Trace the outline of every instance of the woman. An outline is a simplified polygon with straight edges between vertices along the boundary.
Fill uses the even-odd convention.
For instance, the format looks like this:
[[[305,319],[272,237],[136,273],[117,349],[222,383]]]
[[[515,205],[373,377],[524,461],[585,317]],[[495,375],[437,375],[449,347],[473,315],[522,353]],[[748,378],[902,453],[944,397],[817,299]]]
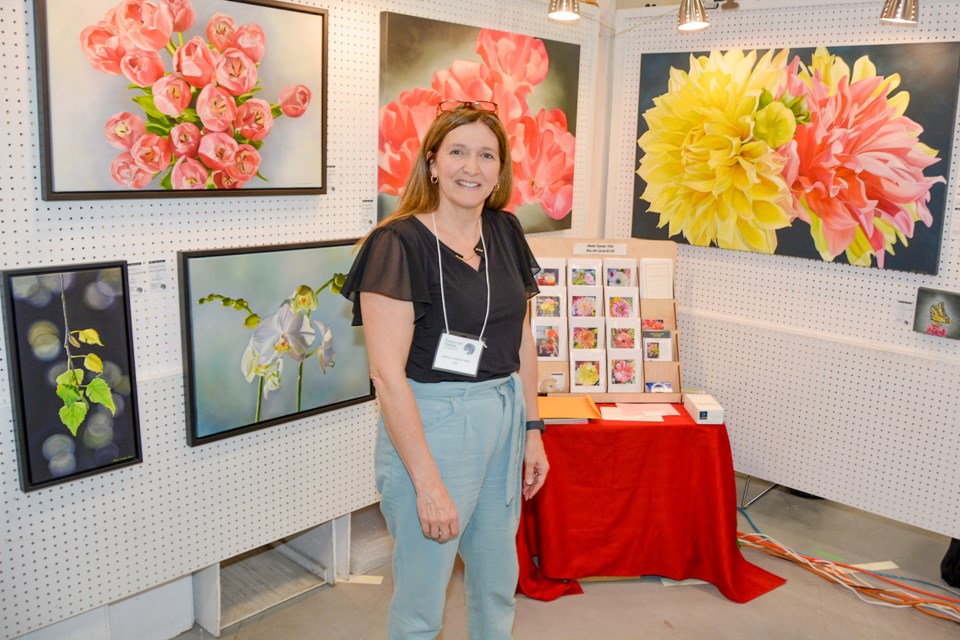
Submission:
[[[536,400],[536,353],[527,314],[527,299],[538,291],[533,275],[539,270],[515,216],[499,210],[511,200],[512,178],[508,140],[494,103],[449,101],[439,104],[436,119],[428,129],[396,211],[365,238],[342,292],[354,302],[354,324],[363,324],[373,380],[382,409],[376,452],[376,472],[381,508],[394,541],[394,589],[387,620],[390,639],[435,638],[441,628],[447,586],[458,552],[464,561],[470,638],[486,640],[511,637],[518,566],[515,544],[521,499],[531,499],[542,486],[548,470]]]

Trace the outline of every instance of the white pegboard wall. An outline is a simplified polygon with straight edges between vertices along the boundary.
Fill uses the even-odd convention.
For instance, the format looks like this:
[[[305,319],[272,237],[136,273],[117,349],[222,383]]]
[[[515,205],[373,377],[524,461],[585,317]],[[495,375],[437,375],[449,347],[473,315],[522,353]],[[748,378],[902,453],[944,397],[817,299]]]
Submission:
[[[960,430],[952,407],[959,381],[960,343],[912,332],[912,312],[918,286],[960,291],[960,230],[957,210],[958,132],[954,134],[939,273],[935,276],[684,245],[679,245],[676,290],[680,314],[684,387],[711,391],[726,407],[736,467],[743,472],[950,535],[960,535],[956,456],[960,448]],[[777,7],[753,10],[747,0],[739,12],[710,11],[711,29],[691,35],[676,32],[674,14],[657,17],[657,9],[618,12],[615,71],[620,80],[612,114],[606,229],[608,237],[629,237],[631,231],[638,114],[638,91],[643,53],[740,49],[775,49],[832,45],[954,41],[960,39],[960,2],[928,0],[922,3],[921,24],[915,29],[880,26],[881,2],[770,2]]]
[[[328,193],[322,196],[145,199],[43,202],[40,197],[40,167],[32,0],[0,1],[0,140],[5,152],[0,162],[0,269],[124,259],[132,263],[163,260],[167,290],[131,296],[143,463],[24,494],[19,489],[14,435],[7,386],[6,345],[0,344],[0,548],[0,638],[11,638],[159,585],[248,550],[298,532],[374,502],[373,453],[377,414],[375,402],[354,406],[192,448],[186,446],[176,262],[177,251],[350,238],[364,234],[373,222],[377,174],[379,15],[384,10],[576,43],[581,47],[573,228],[562,235],[582,236],[602,204],[587,201],[587,185],[595,182],[592,135],[597,111],[592,81],[597,74],[597,22],[586,21],[572,27],[547,21],[544,0],[518,0],[505,12],[499,5],[448,0],[304,0],[299,3],[328,9]]]
[[[958,532],[960,468],[955,462],[960,443],[955,407],[956,389],[960,388],[960,362],[905,355],[810,334],[794,333],[756,323],[738,322],[734,317],[690,312],[680,314],[685,366],[694,368],[697,386],[710,389],[731,417],[728,424],[736,467],[762,478],[775,478],[777,482],[954,537]],[[717,353],[737,354],[735,358],[716,358]],[[750,366],[736,366],[739,359]]]

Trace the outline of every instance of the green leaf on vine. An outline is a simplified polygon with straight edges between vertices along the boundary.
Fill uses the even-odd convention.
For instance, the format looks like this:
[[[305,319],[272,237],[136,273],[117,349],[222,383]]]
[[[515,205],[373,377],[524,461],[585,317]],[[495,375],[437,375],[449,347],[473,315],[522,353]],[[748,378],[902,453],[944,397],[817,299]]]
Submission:
[[[116,409],[112,396],[111,390],[106,381],[101,378],[94,378],[86,388],[86,394],[90,401],[100,404],[106,407],[115,415]]]
[[[97,373],[103,373],[103,364],[101,358],[95,354],[91,353],[85,356],[84,361],[84,367],[90,371]]]
[[[75,438],[79,428],[85,418],[88,411],[88,404],[82,399],[68,406],[62,407],[59,411],[59,416],[62,422],[70,431]]]
[[[77,387],[81,384],[84,378],[84,372],[80,369],[70,369],[59,375],[56,379],[57,385]]]
[[[85,329],[77,332],[77,336],[80,341],[86,344],[90,344],[104,346],[100,339],[98,332],[93,329]]]
[[[68,336],[68,340],[71,345],[78,348],[81,346],[78,340],[72,336]]]
[[[56,393],[63,401],[65,406],[69,407],[77,401],[82,400],[82,396],[78,387],[63,385],[58,385],[56,388]]]

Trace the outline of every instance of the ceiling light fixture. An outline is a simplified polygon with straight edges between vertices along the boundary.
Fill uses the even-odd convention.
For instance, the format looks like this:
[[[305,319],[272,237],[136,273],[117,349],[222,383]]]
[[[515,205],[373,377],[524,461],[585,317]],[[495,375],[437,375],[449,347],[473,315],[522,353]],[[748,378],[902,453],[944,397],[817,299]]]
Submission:
[[[886,0],[882,10],[880,19],[881,23],[888,24],[910,26],[917,26],[919,22],[919,0]]]
[[[549,19],[566,22],[573,22],[580,19],[579,4],[579,0],[550,0],[548,15]]]
[[[681,31],[695,31],[704,29],[710,26],[702,0],[681,0],[680,5],[677,24],[677,29]]]

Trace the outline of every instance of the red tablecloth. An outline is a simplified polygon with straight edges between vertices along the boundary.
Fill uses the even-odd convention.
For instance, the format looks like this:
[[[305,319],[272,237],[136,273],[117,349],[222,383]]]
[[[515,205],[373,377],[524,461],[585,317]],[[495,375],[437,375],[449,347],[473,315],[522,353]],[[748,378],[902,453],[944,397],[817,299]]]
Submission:
[[[696,425],[680,405],[675,405],[681,415],[666,417],[664,423],[598,422],[580,425],[548,424],[543,440],[551,467],[547,482],[534,499],[524,503],[518,541],[520,572],[518,592],[539,600],[552,600],[564,595],[583,593],[575,578],[655,575],[677,580],[696,578],[712,583],[729,600],[745,603],[783,584],[784,580],[744,560],[737,545],[736,490],[729,440],[724,425]]]

